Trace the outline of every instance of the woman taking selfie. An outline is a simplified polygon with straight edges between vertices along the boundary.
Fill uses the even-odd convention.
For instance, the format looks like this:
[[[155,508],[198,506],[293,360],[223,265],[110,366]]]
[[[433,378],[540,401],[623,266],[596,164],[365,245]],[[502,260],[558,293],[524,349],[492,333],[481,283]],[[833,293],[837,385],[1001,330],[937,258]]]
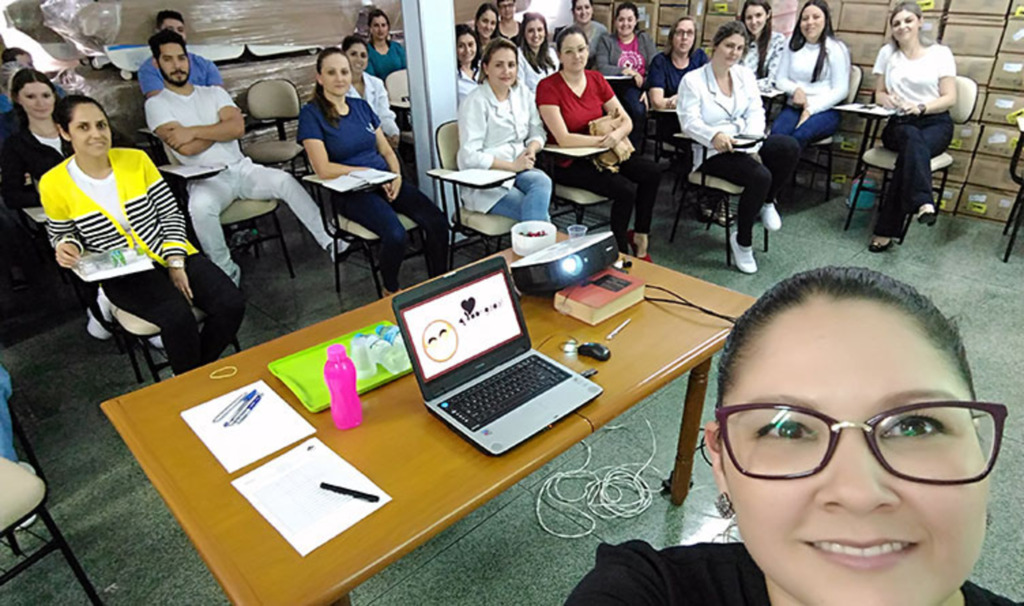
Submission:
[[[1015,603],[967,581],[979,557],[986,531],[991,473],[999,452],[1008,407],[978,401],[964,346],[955,324],[912,287],[865,268],[826,267],[796,275],[769,289],[736,323],[720,356],[715,420],[705,425],[704,436],[718,494],[718,515],[735,522],[743,543],[709,543],[656,550],[642,540],[598,547],[596,567],[575,589],[566,604],[596,606],[612,604],[734,606],[878,605],[883,606],[1011,606]]]
[[[745,0],[738,17],[746,28],[749,39],[747,51],[743,58],[743,64],[755,73],[758,85],[762,91],[774,86],[779,63],[786,43],[786,37],[780,32],[774,32],[772,28],[772,8],[769,0]]]

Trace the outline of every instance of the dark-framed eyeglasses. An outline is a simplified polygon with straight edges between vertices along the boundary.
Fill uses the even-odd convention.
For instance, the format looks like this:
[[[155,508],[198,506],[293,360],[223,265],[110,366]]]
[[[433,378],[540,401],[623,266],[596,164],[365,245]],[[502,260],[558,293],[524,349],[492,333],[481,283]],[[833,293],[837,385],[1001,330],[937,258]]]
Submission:
[[[843,429],[857,429],[863,432],[870,450],[884,469],[895,476],[909,481],[937,485],[967,484],[982,480],[991,472],[999,452],[1007,410],[1003,404],[956,401],[943,401],[911,404],[884,411],[863,422],[842,421],[810,408],[785,404],[757,403],[726,406],[716,410],[715,414],[728,455],[739,471],[749,477],[761,479],[796,479],[814,475],[826,467],[835,451]]]

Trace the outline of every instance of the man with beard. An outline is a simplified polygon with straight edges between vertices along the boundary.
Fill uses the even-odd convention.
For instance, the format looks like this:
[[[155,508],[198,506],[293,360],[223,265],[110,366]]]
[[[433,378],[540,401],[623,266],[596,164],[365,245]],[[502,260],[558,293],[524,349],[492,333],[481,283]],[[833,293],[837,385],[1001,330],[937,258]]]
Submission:
[[[317,206],[301,185],[287,172],[258,165],[242,154],[238,141],[244,134],[244,122],[241,112],[224,89],[214,86],[196,86],[189,82],[190,64],[185,41],[177,32],[162,30],[149,39],[150,47],[164,82],[164,90],[146,101],[145,110],[148,127],[167,145],[180,163],[187,166],[226,165],[226,169],[215,176],[189,182],[189,209],[193,226],[205,254],[238,285],[241,271],[231,258],[220,222],[220,214],[236,199],[282,199],[323,249],[332,245],[332,238],[325,232]]]
[[[190,83],[197,86],[223,86],[223,81],[220,73],[214,62],[192,53],[188,53],[190,66],[189,79]],[[160,74],[156,61],[152,59],[146,59],[140,66],[138,72],[139,83],[143,94],[147,99],[159,93],[164,87],[164,81]],[[173,10],[162,10],[156,16],[156,31],[170,30],[180,35],[182,39],[186,39],[186,33],[184,19],[181,13]]]

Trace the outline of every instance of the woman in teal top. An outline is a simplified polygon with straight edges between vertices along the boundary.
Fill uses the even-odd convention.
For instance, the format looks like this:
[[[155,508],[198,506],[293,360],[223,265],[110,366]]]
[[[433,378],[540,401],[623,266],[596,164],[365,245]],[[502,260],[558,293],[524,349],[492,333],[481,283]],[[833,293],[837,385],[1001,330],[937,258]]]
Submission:
[[[365,72],[386,81],[387,76],[394,71],[406,69],[407,63],[404,47],[400,44],[390,40],[390,20],[386,13],[379,9],[374,9],[369,14],[369,26],[371,38],[368,50],[368,65]]]

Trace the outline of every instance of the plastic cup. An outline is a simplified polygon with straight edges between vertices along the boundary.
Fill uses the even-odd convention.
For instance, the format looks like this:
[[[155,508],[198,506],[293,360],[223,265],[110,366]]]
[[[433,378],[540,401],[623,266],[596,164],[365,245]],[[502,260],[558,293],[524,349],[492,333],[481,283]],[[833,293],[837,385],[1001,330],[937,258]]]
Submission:
[[[575,224],[567,227],[567,232],[570,240],[572,240],[584,237],[587,234],[588,228],[587,226],[579,224]]]

